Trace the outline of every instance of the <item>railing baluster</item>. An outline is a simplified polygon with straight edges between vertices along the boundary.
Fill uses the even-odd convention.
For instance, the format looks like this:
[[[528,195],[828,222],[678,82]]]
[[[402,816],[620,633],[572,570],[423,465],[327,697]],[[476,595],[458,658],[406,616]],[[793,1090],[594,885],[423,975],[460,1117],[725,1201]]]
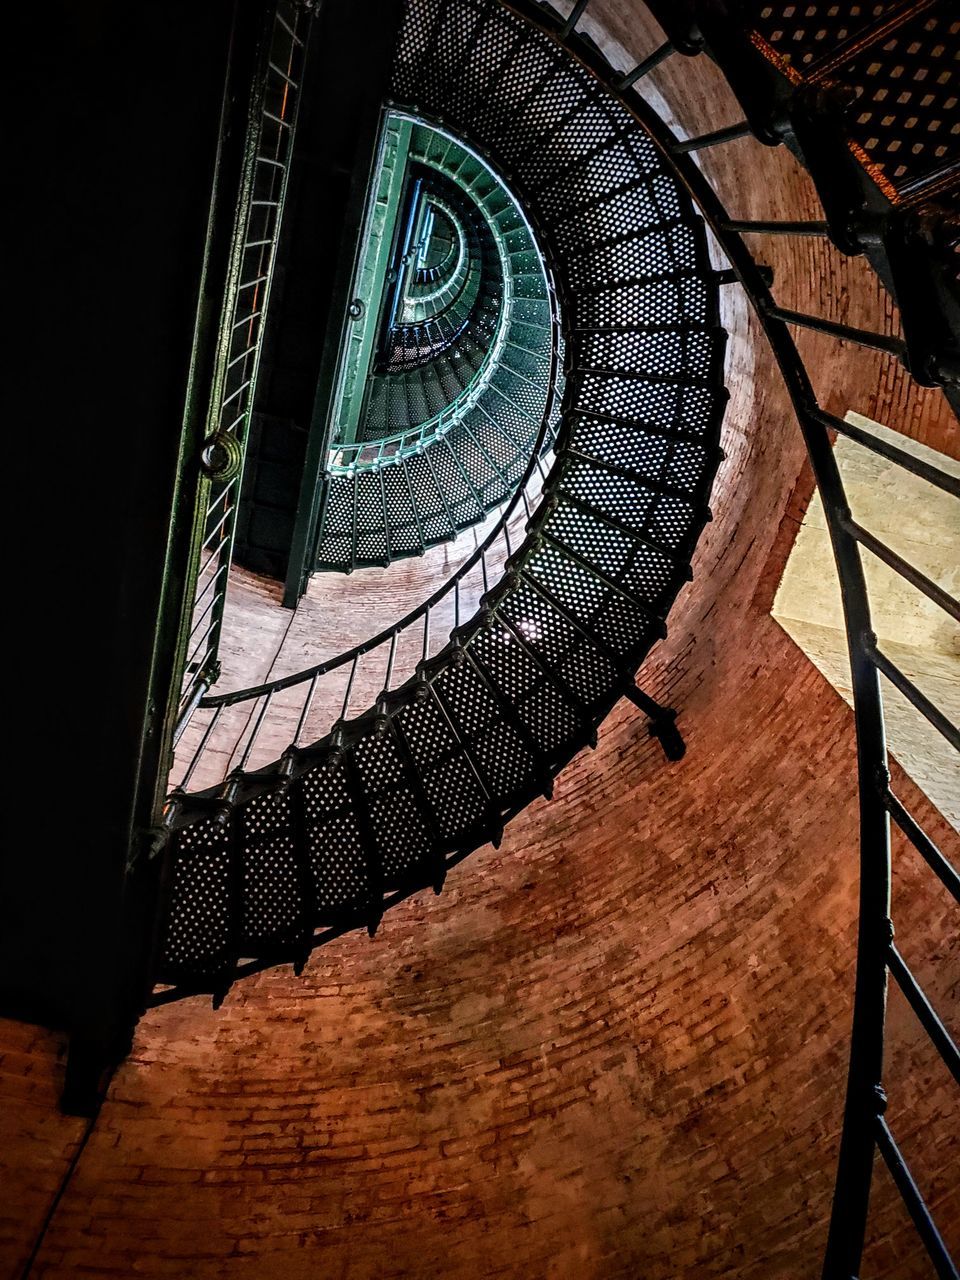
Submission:
[[[216,709],[204,731],[196,748],[185,773],[179,785],[179,790],[186,789],[192,777],[224,710],[222,703]]]
[[[587,7],[589,0],[577,0],[569,16],[564,23],[560,31],[560,39],[565,40],[572,34]]]
[[[726,143],[750,135],[752,131],[747,121],[742,121],[718,130],[685,140],[679,140],[673,143],[671,148],[673,152],[680,154],[697,151]]]
[[[956,750],[960,753],[960,731],[919,689],[914,683],[873,644],[864,647],[866,655],[900,692]]]
[[[198,582],[202,577],[207,569],[214,561],[220,552],[229,540],[229,535],[220,541],[199,570],[197,576]]]
[[[359,653],[354,656],[344,696],[340,717],[340,721],[346,721],[350,699],[357,670],[359,659],[361,655]]]
[[[890,354],[902,359],[906,353],[906,345],[902,339],[891,336],[857,328],[806,313],[771,305],[766,308],[767,315],[774,319],[845,340]]]
[[[224,524],[229,518],[232,512],[232,507],[227,506],[222,515],[206,537],[201,545],[201,551],[205,551],[211,539],[217,534]],[[208,511],[208,520],[210,514]]]
[[[425,612],[424,617],[422,652],[421,662],[425,664],[429,656],[431,611],[429,605]]]
[[[960,876],[936,845],[926,834],[896,796],[888,790],[886,794],[886,807],[899,828],[908,838],[927,863],[951,893],[955,900],[960,904]]]
[[[873,554],[956,620],[960,622],[960,604],[947,592],[878,539],[868,531],[851,519],[843,517],[841,522],[850,534]]]
[[[216,583],[227,567],[226,563],[222,562],[208,579],[206,584],[203,589],[195,598],[194,603],[194,613],[207,594]],[[190,637],[194,634],[196,623],[191,628]]]
[[[213,622],[211,621],[204,630],[190,654],[185,665],[189,673],[193,667],[198,655],[202,650],[210,635],[213,630]],[[194,638],[191,631],[190,639]]]
[[[950,1258],[945,1245],[926,1204],[915,1182],[883,1117],[879,1116],[877,1120],[877,1145],[905,1204],[940,1280],[958,1280],[958,1273]]]
[[[261,728],[274,694],[273,689],[262,699],[262,704],[252,726],[247,742],[236,767],[236,771],[243,771],[251,754],[252,750]]]
[[[623,92],[639,80],[649,74],[667,58],[675,52],[675,47],[669,39],[615,83],[614,87],[617,92]]]
[[[320,676],[320,672],[315,672],[311,680],[305,701],[301,710],[293,740],[294,748],[299,745],[313,701]]]
[[[221,593],[217,590],[208,602],[201,613],[195,618],[188,636],[188,643],[192,640],[197,631],[220,597]],[[216,581],[220,571],[218,570],[216,574],[210,579],[210,584]],[[198,603],[206,593],[205,590],[198,599]]]
[[[392,681],[399,631],[394,631],[391,638],[383,690],[384,692],[388,692],[391,686]]]
[[[943,1059],[955,1081],[960,1085],[960,1053],[946,1028],[894,944],[890,943],[887,962],[891,974],[926,1032]]]

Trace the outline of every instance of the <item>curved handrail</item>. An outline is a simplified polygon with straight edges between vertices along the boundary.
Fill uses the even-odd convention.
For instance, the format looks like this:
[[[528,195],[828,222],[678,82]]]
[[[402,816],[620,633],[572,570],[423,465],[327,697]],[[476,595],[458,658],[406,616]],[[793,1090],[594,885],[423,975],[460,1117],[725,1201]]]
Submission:
[[[475,405],[489,385],[498,365],[510,329],[513,300],[512,272],[509,266],[510,251],[504,233],[478,200],[475,206],[494,242],[500,260],[503,289],[497,316],[495,336],[481,364],[454,401],[419,425],[369,441],[356,441],[345,444],[332,444],[327,457],[326,470],[335,475],[351,474],[358,470],[375,470],[392,462],[395,454],[385,458],[385,451],[396,446],[396,454],[404,452],[413,445],[425,446],[439,439],[457,425]],[[490,165],[489,158],[483,156],[463,140],[455,137],[438,123],[416,113],[398,111],[397,116],[426,126],[445,137],[489,171],[498,186],[511,200],[535,244],[538,240],[524,211],[513,197],[508,184]],[[444,176],[446,170],[424,158],[420,163]],[[537,248],[541,263],[546,262],[541,247]]]
[[[412,317],[398,321],[397,327],[402,329],[434,319],[450,310],[462,296],[469,276],[468,242],[469,238],[450,204],[434,191],[429,196],[430,203],[438,208],[447,216],[457,235],[456,262],[452,270],[445,271],[446,262],[453,256],[453,247],[448,253],[448,259],[431,270],[442,273],[443,278],[438,285],[438,277],[424,283],[430,286],[429,290],[408,299],[400,306],[419,306],[433,302],[451,288],[455,291],[436,310],[417,318]],[[419,274],[418,269],[412,268],[412,274]],[[409,283],[414,286],[419,282],[415,279]]]
[[[711,229],[760,322],[793,406],[821,496],[840,582],[852,678],[857,745],[861,871],[857,957],[848,1083],[831,1221],[823,1272],[824,1280],[846,1280],[858,1273],[864,1245],[874,1155],[878,1149],[884,1157],[938,1274],[948,1280],[958,1273],[883,1118],[887,1098],[881,1085],[888,970],[897,974],[897,955],[892,943],[890,815],[919,848],[926,836],[912,832],[898,814],[905,812],[890,789],[880,674],[893,672],[907,696],[921,710],[923,697],[877,649],[859,544],[830,435],[835,431],[869,446],[868,439],[821,408],[788,323],[803,323],[813,318],[778,311],[765,275],[744,242],[742,232],[758,229],[733,221],[694,158],[690,140],[679,138],[632,86],[676,49],[659,50],[627,76],[614,70],[597,47],[574,29],[588,4],[581,0],[567,21],[527,0],[500,0],[506,7],[562,44],[639,120]],[[946,1056],[934,1033],[943,1026],[927,1003],[928,1014],[921,1021],[956,1076],[955,1048],[949,1040]],[[884,336],[824,324],[812,326],[867,345],[881,345]],[[826,234],[823,224],[785,224],[786,234]],[[926,474],[927,479],[959,497],[960,486],[947,475]],[[884,454],[915,472],[909,455],[888,446]],[[705,134],[706,146],[741,136],[730,129],[729,139]],[[943,879],[945,872],[933,856],[927,858]]]
[[[579,0],[566,21],[527,0],[505,0],[504,6],[564,46],[636,118],[659,150],[667,167],[697,207],[732,266],[727,279],[741,284],[766,336],[792,402],[821,491],[844,595],[844,614],[853,675],[860,795],[861,894],[852,1051],[836,1194],[825,1268],[827,1277],[850,1277],[859,1269],[874,1152],[879,1148],[887,1160],[942,1277],[956,1274],[915,1187],[912,1201],[902,1187],[911,1185],[883,1117],[884,1098],[881,1083],[885,999],[888,969],[904,984],[892,942],[890,915],[890,815],[923,851],[889,785],[879,674],[899,674],[879,651],[870,627],[870,612],[856,526],[851,519],[829,433],[835,430],[867,444],[862,435],[821,409],[789,326],[812,319],[778,310],[759,264],[744,244],[741,232],[751,227],[734,223],[691,155],[702,145],[721,145],[746,132],[739,126],[697,139],[679,139],[638,95],[627,92],[662,56],[659,50],[627,75],[613,71],[597,49],[576,33],[576,24],[587,7],[587,0]],[[835,325],[820,327],[836,336],[862,342],[878,337]],[[884,455],[907,465],[895,446],[887,446]],[[944,478],[941,487],[955,492]],[[904,676],[900,687],[912,688]]]
[[[551,380],[548,400],[531,454],[524,472],[513,494],[504,507],[494,527],[463,564],[430,596],[396,622],[365,641],[324,662],[285,677],[225,694],[205,696],[198,705],[202,708],[230,705],[291,687],[327,673],[380,646],[419,620],[454,589],[456,585],[480,562],[486,552],[498,539],[523,498],[525,489],[541,463],[556,399],[558,349],[555,341],[551,357]],[[551,289],[552,308],[555,295]]]
[[[199,710],[234,705],[243,701],[251,701],[314,679],[341,667],[381,646],[421,619],[454,589],[457,585],[483,558],[486,552],[498,539],[516,511],[535,472],[543,467],[542,459],[548,438],[551,434],[559,384],[560,326],[555,287],[548,278],[552,336],[551,355],[547,400],[538,432],[525,469],[511,497],[504,507],[494,527],[455,573],[427,598],[400,619],[375,635],[327,660],[284,677],[227,693],[206,695],[197,703]]]

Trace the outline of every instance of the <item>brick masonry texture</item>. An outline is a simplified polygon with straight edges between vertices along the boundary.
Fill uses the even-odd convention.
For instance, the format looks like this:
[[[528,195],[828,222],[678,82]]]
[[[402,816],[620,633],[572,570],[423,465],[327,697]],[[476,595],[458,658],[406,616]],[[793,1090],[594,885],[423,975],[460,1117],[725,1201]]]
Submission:
[[[39,1253],[35,1277],[175,1276],[214,1280],[351,1280],[520,1277],[541,1280],[801,1280],[818,1275],[832,1188],[848,1047],[856,923],[857,823],[852,714],[769,615],[771,597],[811,489],[800,440],[758,329],[736,289],[725,289],[730,401],[714,511],[666,641],[649,659],[642,683],[678,708],[688,756],[667,766],[637,712],[619,707],[604,726],[597,751],[580,755],[559,779],[553,802],[538,801],[509,827],[500,850],[483,847],[452,874],[440,898],[425,893],[388,913],[375,940],[356,933],[318,951],[299,980],[281,968],[239,984],[219,1012],[195,998],[145,1016]],[[64,1048],[55,1033],[2,1024],[2,1274],[18,1274],[84,1125],[55,1110]],[[955,1089],[902,1000],[891,994],[887,1084],[890,1123],[955,1253],[960,1252],[960,1140]],[[938,394],[921,391],[887,357],[815,341],[805,348],[831,411],[854,408],[957,456],[956,426]],[[956,1035],[959,935],[946,893],[910,847],[895,843],[893,910],[901,950]],[[867,268],[814,241],[776,242],[771,255],[783,303],[892,331],[897,319]],[[812,208],[808,181],[787,154],[744,141],[703,159],[739,216],[798,217]],[[928,1276],[907,1216],[878,1167],[864,1276],[902,1280]],[[733,120],[702,59],[663,67],[653,84],[667,110],[691,111],[705,129]],[[599,0],[597,36],[637,57],[658,41],[623,0]],[[960,841],[895,767],[895,789],[954,860]]]

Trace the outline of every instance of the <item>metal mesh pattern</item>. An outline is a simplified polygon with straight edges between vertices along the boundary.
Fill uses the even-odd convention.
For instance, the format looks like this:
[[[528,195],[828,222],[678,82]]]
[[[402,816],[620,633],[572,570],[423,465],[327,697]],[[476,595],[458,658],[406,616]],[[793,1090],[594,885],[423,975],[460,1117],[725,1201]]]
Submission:
[[[232,922],[230,841],[227,825],[209,816],[185,828],[176,837],[173,880],[168,909],[168,921],[160,970],[162,975],[169,971],[172,979],[186,973],[199,980],[217,975],[228,967],[231,959]]]
[[[716,287],[700,222],[629,115],[560,47],[493,0],[409,0],[396,59],[392,96],[441,117],[507,172],[549,256],[565,302],[567,376],[557,460],[524,543],[513,555],[511,576],[488,593],[483,611],[384,704],[348,726],[345,764],[313,767],[303,774],[305,865],[312,886],[314,922],[370,922],[389,889],[434,883],[443,857],[496,837],[504,816],[543,791],[551,775],[585,744],[663,628],[663,619],[689,572],[689,556],[706,517],[725,396],[722,385],[723,334],[717,325]],[[508,474],[506,441],[531,438],[521,378],[503,369],[498,396],[509,412],[487,431],[481,414],[471,414],[456,449],[448,439],[431,466],[390,464],[381,473],[393,516],[387,524],[391,551],[423,546],[425,511],[432,536],[442,533],[441,508],[427,490],[439,480],[455,525],[467,522]],[[204,866],[222,883],[222,846],[203,843],[215,830],[201,820],[179,856],[202,870],[178,868],[176,898],[166,954],[166,973],[189,978],[223,952],[231,923],[226,899],[204,881]],[[283,810],[277,810],[257,843],[258,858],[289,858],[279,875],[296,901]],[[346,539],[355,502],[340,495],[328,504],[325,537]],[[272,906],[264,909],[265,928],[289,928],[293,908],[277,927]],[[520,319],[534,331],[540,321],[534,301]],[[210,937],[196,938],[209,905]]]
[[[302,779],[306,848],[305,852],[313,886],[315,919],[322,924],[337,923],[345,914],[362,911],[370,896],[369,869],[360,829],[347,788],[344,769],[322,766],[309,771]]]
[[[454,183],[439,174],[429,176],[429,191],[439,191],[446,203],[456,211],[466,244],[469,266],[457,291],[420,323],[395,323],[389,331],[382,367],[386,373],[425,367],[456,344],[459,350],[473,343],[482,348],[494,328],[503,300],[502,282],[496,246],[489,228],[472,203],[465,198]],[[369,415],[364,430],[371,439],[377,429],[386,434],[410,425],[407,421],[369,421]],[[473,272],[482,280],[483,286],[475,295],[468,292],[467,284]],[[436,285],[436,275],[426,272],[425,284]]]
[[[324,484],[328,492],[349,490],[353,477],[345,467],[405,467],[413,511],[400,493],[401,511],[392,508],[397,487],[381,486],[381,510],[363,526],[372,531],[375,523],[407,531],[394,545],[373,536],[347,542],[337,524],[322,527],[316,555],[316,569],[347,571],[381,563],[384,544],[390,557],[423,550],[481,519],[510,495],[525,465],[547,408],[556,333],[548,285],[540,253],[528,225],[507,192],[477,155],[439,131],[418,123],[414,128],[411,173],[453,212],[466,234],[470,263],[461,291],[450,295],[448,307],[428,322],[391,328],[389,348],[368,380],[356,444],[334,451],[334,465]],[[474,274],[480,282],[478,293],[468,287]],[[404,305],[411,305],[408,288]]]
[[[238,835],[239,874],[242,887],[242,937],[244,946],[294,945],[301,933],[304,910],[301,879],[290,794],[273,792],[257,796],[238,811],[241,826]]]
[[[891,196],[901,197],[960,162],[960,96],[956,60],[960,22],[955,5],[946,0],[924,5],[875,0],[871,3],[832,4],[820,1],[802,6],[782,3],[755,6],[750,16],[773,61],[812,82],[834,80],[854,90],[857,98],[845,121],[852,140],[859,148],[875,178]]]
[[[396,721],[420,777],[422,786],[442,840],[452,842],[461,833],[480,826],[485,810],[485,800],[480,783],[464,756],[454,733],[433,700],[422,698],[406,705],[397,716]]]
[[[801,6],[782,0],[778,3],[752,6],[751,17],[759,34],[782,58],[798,68],[811,70],[833,54],[837,47],[860,38],[890,14],[894,7],[889,0],[844,0],[843,4],[832,0],[814,0]]]
[[[898,190],[960,162],[960,79],[957,64],[960,41],[960,17],[956,8],[942,2],[919,14],[878,44],[855,55],[838,69],[838,79],[855,87],[858,98],[850,114],[848,128],[871,161]]]

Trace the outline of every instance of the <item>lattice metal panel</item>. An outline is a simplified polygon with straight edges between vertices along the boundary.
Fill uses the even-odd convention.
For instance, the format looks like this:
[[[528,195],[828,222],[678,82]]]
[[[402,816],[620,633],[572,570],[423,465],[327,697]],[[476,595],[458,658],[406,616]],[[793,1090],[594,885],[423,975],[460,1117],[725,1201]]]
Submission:
[[[590,708],[593,716],[598,717],[604,713],[608,704],[614,701],[620,690],[622,678],[618,679],[614,665],[605,657],[599,654],[595,646],[584,642],[575,648],[557,667],[558,674],[585,705]]]
[[[664,327],[654,330],[612,333],[598,333],[585,335],[581,343],[580,351],[585,366],[618,370],[626,368],[655,377],[696,377],[698,373],[705,377],[708,373],[714,345],[713,335],[708,329],[696,330],[688,326]]]
[[[632,133],[623,132],[612,135],[600,136],[569,165],[545,182],[539,197],[545,214],[561,226],[583,208],[605,202],[628,187],[640,185],[652,191],[658,178],[656,173],[648,170],[646,149],[643,142]]]
[[[608,589],[593,573],[579,565],[550,542],[544,542],[528,560],[527,571],[548,590],[567,612],[586,625],[593,617],[608,593]]]
[[[479,9],[467,10],[459,6],[440,5],[427,7],[437,8],[437,16],[431,32],[431,42],[429,48],[437,50],[437,61],[440,66],[458,66],[468,55],[474,35],[483,18]]]
[[[596,243],[606,241],[623,233],[626,228],[658,221],[662,216],[653,191],[645,179],[616,194],[604,194],[574,208],[568,208],[554,231],[557,247],[564,253],[576,253],[583,243]]]
[[[621,657],[628,664],[635,663],[639,655],[646,651],[657,632],[653,622],[646,614],[621,596],[611,592],[602,607],[593,618],[594,631],[601,643],[609,650]]]
[[[435,471],[424,456],[415,456],[408,459],[407,468],[415,505],[420,517],[424,538],[427,542],[440,540],[450,535],[453,531],[443,497],[438,489],[438,480]]]
[[[351,562],[353,541],[353,477],[342,477],[331,481],[327,486],[322,524],[317,556],[318,562],[339,565],[347,565]]]
[[[543,680],[543,674],[524,652],[512,635],[492,618],[489,625],[479,630],[472,640],[470,647],[471,656],[475,662],[479,662],[511,704],[519,705]]]
[[[485,800],[477,778],[462,754],[453,734],[433,700],[422,698],[408,704],[398,715],[397,722],[419,771],[424,789],[435,816],[440,835],[450,841],[460,832],[467,831],[481,823],[485,813]]]
[[[356,769],[369,804],[369,815],[374,837],[382,858],[382,871],[385,887],[394,887],[412,874],[417,866],[428,866],[431,847],[428,832],[415,797],[411,792],[404,764],[398,746],[391,736],[367,734],[358,744],[355,751]]]
[[[675,559],[645,546],[637,549],[619,581],[624,588],[655,616],[662,616],[669,604],[676,567]]]
[[[498,605],[498,612],[537,649],[551,669],[558,668],[569,653],[581,643],[581,635],[571,623],[567,620],[532,587],[528,581],[524,581]]]
[[[381,472],[388,515],[390,551],[392,556],[407,554],[419,550],[422,545],[405,462],[386,466]]]
[[[587,707],[603,700],[616,685],[617,673],[610,661],[528,583],[524,582],[500,605],[500,612],[537,648],[551,668],[556,670]]]
[[[229,827],[214,818],[207,818],[179,831],[175,837],[172,882],[167,928],[160,967],[160,980],[173,982],[218,975],[232,963],[231,945],[234,923],[233,913],[231,849]]]
[[[550,356],[549,312],[547,311],[540,323],[525,322],[515,318],[511,326],[510,338],[514,341],[530,351],[538,352],[546,361]]]
[[[357,562],[386,563],[389,557],[384,509],[384,491],[380,474],[376,472],[361,472],[356,476],[355,545],[355,558]]]
[[[297,849],[291,798],[290,793],[274,793],[256,796],[241,810],[239,838],[242,861],[242,937],[245,945],[293,945],[301,935],[304,912],[302,869],[298,859],[304,855]]]
[[[598,509],[644,535],[650,527],[650,515],[656,509],[657,498],[653,492],[634,479],[604,471],[578,459],[573,459],[565,469],[562,480],[563,491]]]
[[[710,310],[709,295],[696,271],[691,268],[685,271],[671,273],[667,278],[643,283],[621,285],[604,282],[580,293],[573,301],[573,315],[578,327],[588,329],[611,325],[636,326],[685,322],[701,327],[706,321]]]
[[[305,814],[306,853],[315,895],[314,908],[318,924],[336,923],[364,909],[371,893],[368,864],[359,826],[347,788],[344,768],[323,765],[311,770],[302,779]]]
[[[551,756],[582,742],[583,726],[574,709],[552,683],[544,682],[517,705],[517,713],[546,755]]]
[[[570,260],[569,267],[571,286],[575,289],[588,286],[599,281],[607,281],[663,277],[688,264],[693,259],[694,239],[692,228],[684,224],[637,233],[626,230],[618,240],[586,250],[579,256]]]
[[[498,388],[494,387],[490,396],[483,407],[495,418],[499,428],[509,439],[517,441],[519,450],[524,451],[532,447],[539,424]]]
[[[581,419],[577,423],[572,439],[574,447],[595,458],[610,461],[617,466],[627,468],[636,480],[654,487],[666,484],[673,442],[665,436],[650,434],[627,423],[622,423]]]
[[[502,720],[502,711],[481,678],[467,663],[447,667],[435,682],[435,689],[468,742],[493,795],[503,799],[524,788],[537,773],[537,762],[516,731]]]
[[[371,801],[370,810],[371,822],[377,839],[383,850],[383,866],[384,886],[387,890],[400,887],[418,873],[421,879],[428,875],[430,867],[431,844],[417,800],[409,791],[396,791]]]
[[[577,407],[603,415],[614,415],[639,426],[648,425],[655,429],[682,431],[687,435],[706,434],[715,426],[716,410],[715,398],[709,385],[693,386],[684,382],[630,380],[622,376],[586,374],[579,385],[575,398]],[[590,420],[585,416],[578,419],[579,427],[586,434]]]
[[[495,421],[488,415],[481,411],[471,415],[467,422],[471,433],[498,470],[506,474],[518,457],[517,447],[499,430]],[[521,462],[525,463],[529,453],[529,449],[521,457]]]
[[[443,446],[433,451],[431,457],[438,483],[444,494],[455,525],[460,529],[476,522],[482,516],[482,509],[449,442],[445,442]]]
[[[607,579],[617,580],[632,556],[634,542],[627,534],[590,517],[577,508],[561,502],[554,513],[550,525],[551,536],[558,538],[572,553],[596,567]]]
[[[531,385],[526,369],[514,368],[505,358],[499,365],[493,380],[498,388],[517,411],[528,416],[528,420],[539,425],[546,405],[546,392],[544,388]]]
[[[485,506],[492,505],[502,488],[497,484],[499,478],[496,469],[475,441],[465,433],[459,436],[455,450],[457,458],[474,489],[480,496]],[[493,497],[487,492],[488,488],[492,489]]]
[[[819,64],[832,57],[838,48],[862,37],[904,5],[885,0],[809,0],[802,4],[781,0],[774,4],[759,4],[754,1],[747,7],[746,16],[753,21],[757,32],[783,61],[805,72],[810,72]]]
[[[925,179],[960,161],[960,11],[943,1],[918,14],[879,43],[861,51],[837,69],[837,79],[857,90],[858,98],[847,119],[852,138],[863,148],[868,158],[897,189]]]
[[[686,558],[692,554],[693,545],[705,519],[706,507],[698,507],[694,501],[673,496],[659,495],[656,500],[652,516],[647,525],[651,537],[655,543],[669,550],[683,553]]]

